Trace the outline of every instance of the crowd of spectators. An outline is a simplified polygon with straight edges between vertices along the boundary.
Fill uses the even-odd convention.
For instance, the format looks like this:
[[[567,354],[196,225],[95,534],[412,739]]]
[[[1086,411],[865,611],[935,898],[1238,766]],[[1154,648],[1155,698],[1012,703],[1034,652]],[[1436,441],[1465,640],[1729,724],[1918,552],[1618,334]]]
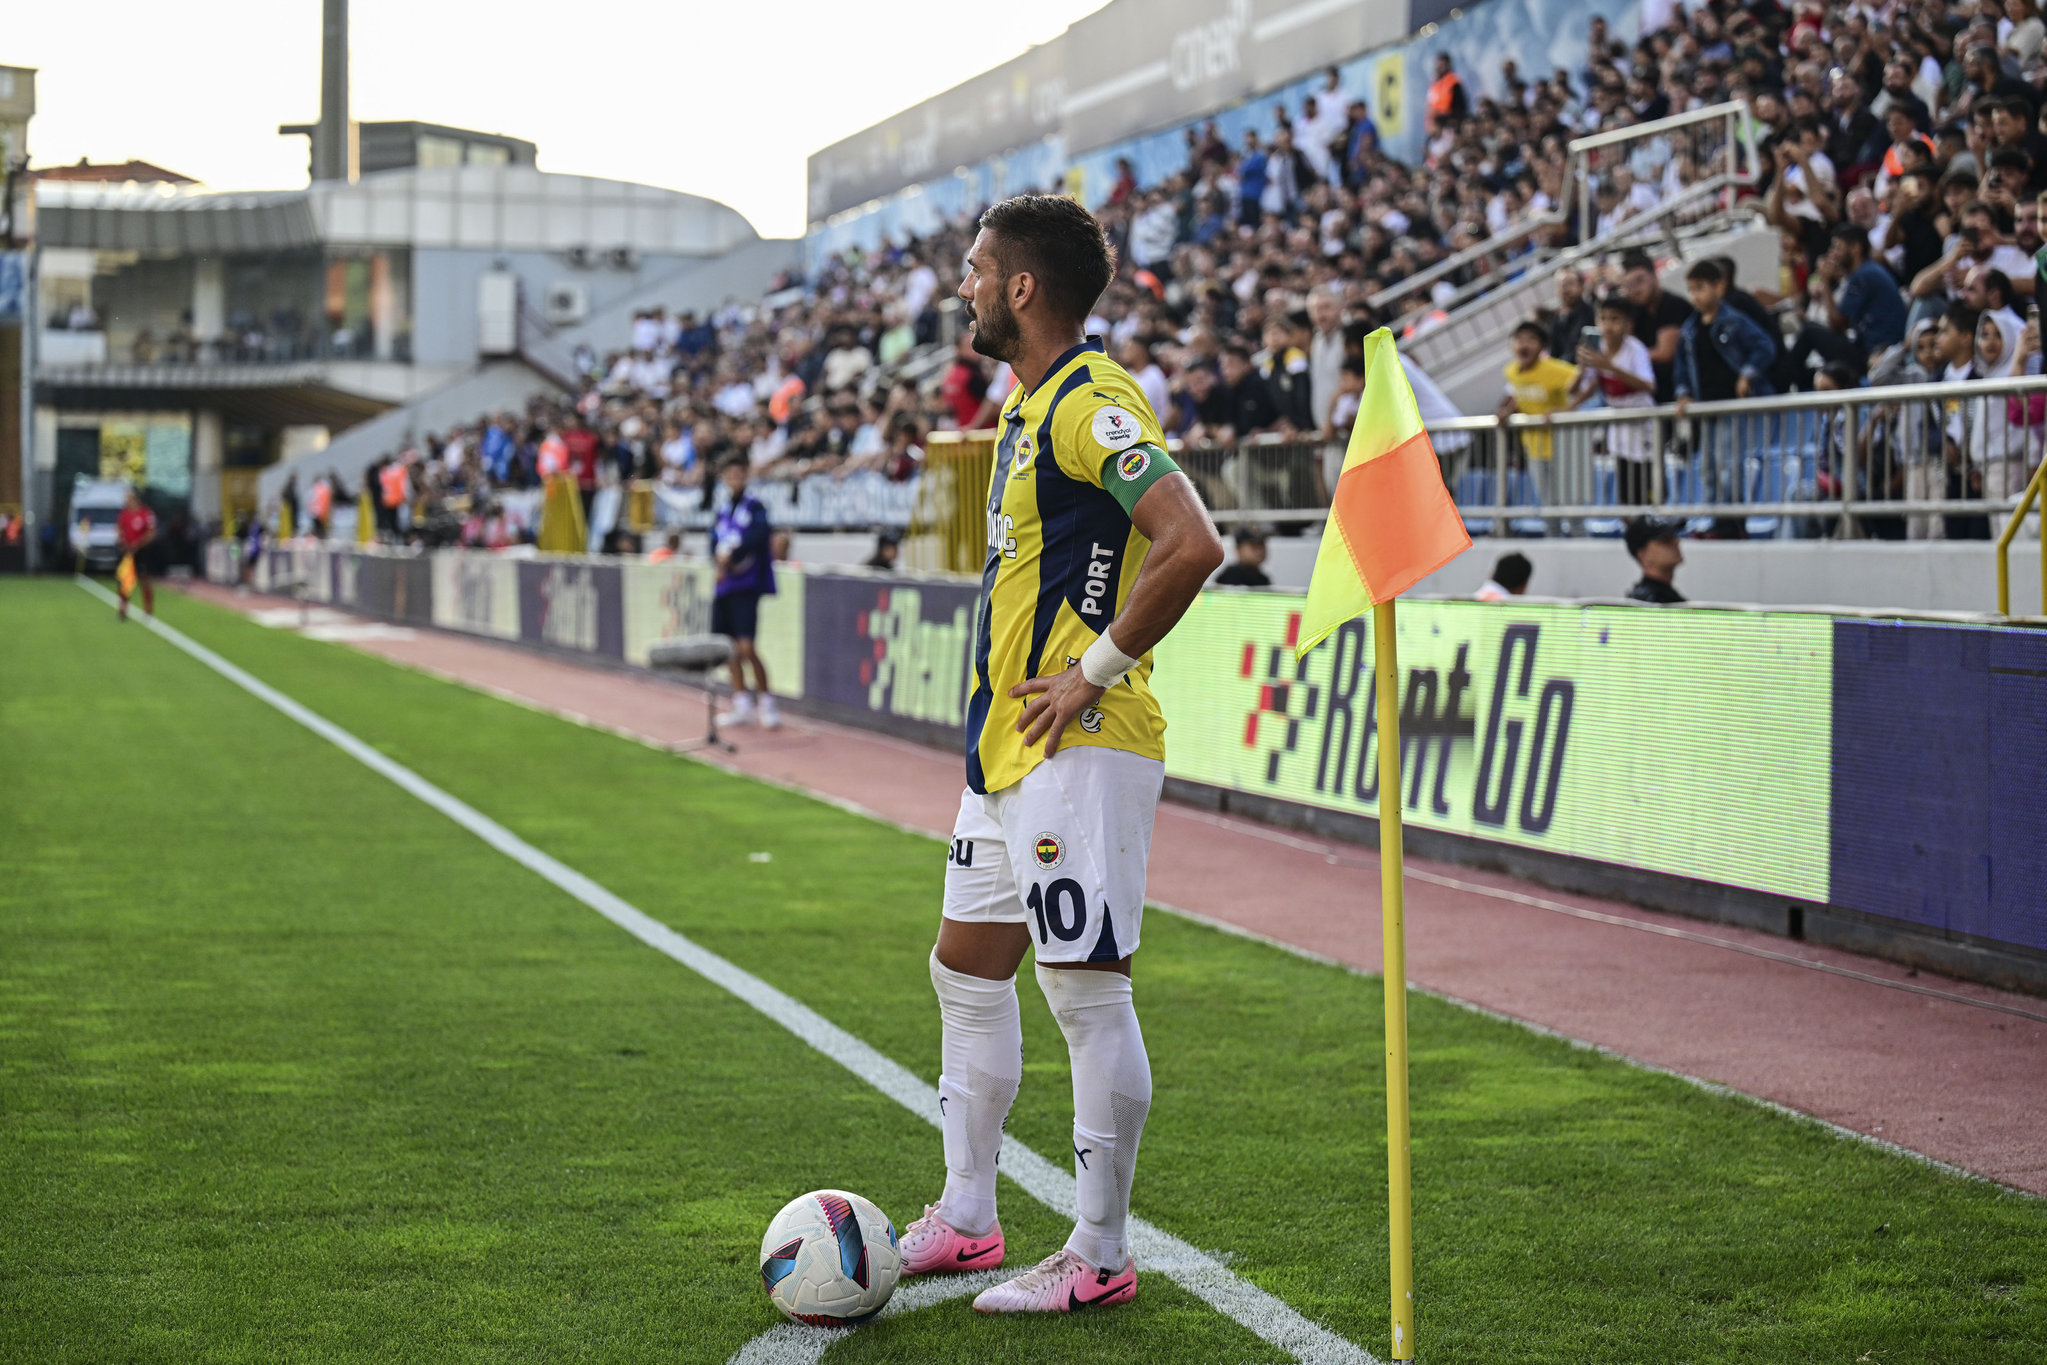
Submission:
[[[2036,0],[1829,4],[1761,2],[1674,10],[1630,52],[1608,53],[1628,87],[1697,94],[1700,85],[1748,100],[1756,121],[1755,206],[1780,236],[1777,278],[1741,280],[1729,258],[1692,264],[1683,299],[1658,287],[1652,261],[1637,252],[1588,273],[1560,273],[1554,303],[1518,340],[1502,411],[1542,412],[1586,404],[1641,405],[1933,381],[1963,382],[2040,372],[2041,346],[2034,298],[2047,265],[2039,223],[2047,198],[2047,67]],[[1861,425],[1856,497],[1868,500],[2000,499],[2018,493],[2040,455],[2043,431],[2039,400],[1997,397],[1936,404],[1883,404]],[[1871,529],[1920,537],[1987,535],[1982,516],[1911,516]],[[1822,431],[1815,482],[1824,490],[1844,476],[1843,423]],[[1646,481],[1651,449],[1610,450],[1622,481]],[[1634,177],[1616,166],[1595,190],[1602,206],[1627,193]]]
[[[1824,4],[1817,0],[1713,0],[1693,8],[1652,0],[1632,45],[1592,18],[1585,65],[1534,77],[1502,62],[1492,95],[1479,95],[1444,56],[1428,91],[1426,155],[1412,166],[1385,155],[1366,100],[1332,67],[1314,93],[1228,146],[1213,122],[1187,131],[1184,168],[1145,186],[1127,162],[1097,212],[1118,251],[1119,269],[1089,325],[1144,386],[1168,433],[1191,444],[1343,436],[1361,384],[1360,339],[1378,324],[1410,337],[1440,320],[1443,296],[1577,240],[1566,194],[1571,139],[1744,98],[1761,133],[1752,198],[1784,243],[1778,278],[1740,281],[1724,260],[1716,282],[1694,271],[1711,311],[1658,284],[1655,262],[1639,252],[1558,277],[1556,302],[1522,340],[1571,373],[1559,384],[1510,383],[1510,405],[1531,411],[1591,401],[1620,406],[1890,380],[1924,371],[1907,340],[1946,327],[2003,347],[1995,362],[1978,352],[1957,377],[2039,368],[2038,330],[2020,317],[2035,289],[2041,245],[2037,195],[2047,188],[2047,128],[2038,116],[2047,74],[2036,0]],[[612,473],[709,491],[721,460],[744,457],[759,478],[911,478],[932,431],[989,426],[1011,379],[974,352],[945,315],[973,226],[968,216],[918,240],[843,252],[749,305],[640,315],[616,355],[584,356],[589,384],[573,403],[490,417],[391,458],[418,489],[475,490],[467,505],[488,507],[490,490],[530,486],[553,466],[571,470],[588,498]],[[1680,195],[1714,168],[1695,142],[1655,135],[1602,162],[1591,196],[1601,233]],[[1400,298],[1387,293],[1468,246],[1506,243]],[[1969,470],[1961,486],[1997,496],[2017,470]],[[1426,417],[1455,415],[1441,393],[1410,365]],[[487,514],[464,534],[491,535]],[[1612,452],[1643,465],[1649,450]]]

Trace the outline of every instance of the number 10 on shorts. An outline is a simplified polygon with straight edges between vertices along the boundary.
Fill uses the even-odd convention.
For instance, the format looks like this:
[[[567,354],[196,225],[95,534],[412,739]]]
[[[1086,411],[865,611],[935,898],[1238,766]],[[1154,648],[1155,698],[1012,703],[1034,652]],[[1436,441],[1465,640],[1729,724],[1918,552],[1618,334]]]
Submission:
[[[1046,885],[1032,884],[1025,902],[1034,915],[1040,944],[1047,945],[1055,938],[1063,942],[1076,941],[1085,932],[1087,919],[1086,896],[1079,883],[1070,878],[1060,878]]]

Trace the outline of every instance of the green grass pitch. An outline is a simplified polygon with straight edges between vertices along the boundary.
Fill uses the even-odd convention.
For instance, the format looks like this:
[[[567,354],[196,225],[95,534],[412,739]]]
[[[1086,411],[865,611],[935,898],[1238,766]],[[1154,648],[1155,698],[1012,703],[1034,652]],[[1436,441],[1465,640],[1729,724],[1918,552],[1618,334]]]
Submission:
[[[853,1187],[906,1223],[940,1186],[938,1133],[740,1002],[637,942],[367,769],[64,581],[0,581],[0,1361],[720,1361],[776,1321],[754,1273],[761,1231],[784,1201],[813,1186]],[[1417,995],[1412,1012],[1418,1339],[1424,1362],[2036,1362],[2047,1358],[2047,1206]],[[643,909],[797,997],[934,1083],[939,1032],[925,967],[943,872],[940,845],[805,799],[167,594],[166,619]],[[1136,1211],[1379,1356],[1387,1352],[1380,983],[1154,912],[1136,978],[1158,1093],[1139,1170]],[[1130,1308],[1049,1321],[980,1319],[960,1299],[849,1334],[827,1362],[1278,1361],[1280,1353],[1157,1274]],[[1027,972],[1022,979],[1028,1067],[1011,1131],[1048,1157],[1067,1151],[1070,1102],[1064,1048]],[[1016,1263],[1054,1250],[1066,1225],[1005,1183],[1003,1215]]]

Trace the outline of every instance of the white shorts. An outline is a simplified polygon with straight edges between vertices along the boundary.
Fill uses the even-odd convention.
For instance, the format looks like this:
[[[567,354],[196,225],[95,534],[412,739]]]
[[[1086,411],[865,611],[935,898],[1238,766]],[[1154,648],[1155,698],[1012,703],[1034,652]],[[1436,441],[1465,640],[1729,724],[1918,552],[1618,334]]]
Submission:
[[[1138,948],[1148,857],[1165,768],[1160,761],[1122,750],[1081,746],[1059,750],[1011,787],[985,795],[964,791],[947,863],[943,916],[961,922],[1023,923],[1029,928],[1040,963],[1117,962]]]

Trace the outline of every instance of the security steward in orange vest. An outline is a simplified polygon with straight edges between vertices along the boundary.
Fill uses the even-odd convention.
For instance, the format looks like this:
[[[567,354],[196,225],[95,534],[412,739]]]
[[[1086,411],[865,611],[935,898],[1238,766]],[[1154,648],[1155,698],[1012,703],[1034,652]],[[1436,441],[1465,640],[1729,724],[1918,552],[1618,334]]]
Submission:
[[[1463,119],[1468,116],[1470,109],[1468,97],[1460,78],[1454,71],[1451,57],[1446,53],[1438,53],[1435,63],[1436,77],[1429,87],[1427,99],[1429,130],[1434,132],[1449,122]]]

